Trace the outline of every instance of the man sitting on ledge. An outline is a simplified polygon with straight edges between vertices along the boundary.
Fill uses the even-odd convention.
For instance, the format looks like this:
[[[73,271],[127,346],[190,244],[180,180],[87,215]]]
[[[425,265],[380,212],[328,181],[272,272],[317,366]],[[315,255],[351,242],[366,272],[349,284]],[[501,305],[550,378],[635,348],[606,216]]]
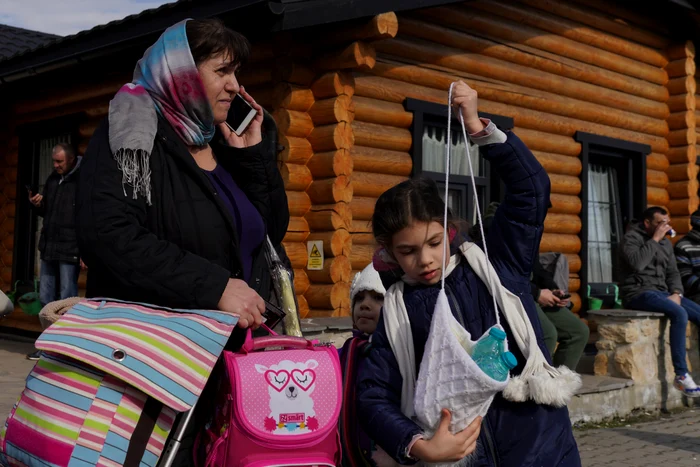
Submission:
[[[690,397],[700,397],[700,389],[689,374],[686,362],[686,331],[688,319],[696,325],[700,324],[700,306],[689,299],[683,297],[683,289],[673,250],[673,245],[666,235],[671,231],[670,220],[666,210],[659,207],[651,207],[644,212],[642,223],[631,227],[622,239],[620,265],[622,278],[621,289],[623,303],[626,308],[644,311],[663,313],[670,319],[670,341],[671,355],[675,373],[674,387]]]

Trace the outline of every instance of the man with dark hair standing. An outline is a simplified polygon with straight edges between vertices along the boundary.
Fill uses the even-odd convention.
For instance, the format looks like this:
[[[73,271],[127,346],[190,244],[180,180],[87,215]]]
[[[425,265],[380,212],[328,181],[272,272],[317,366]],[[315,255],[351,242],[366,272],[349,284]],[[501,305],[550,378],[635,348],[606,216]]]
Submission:
[[[672,360],[675,372],[674,387],[690,397],[700,397],[700,389],[689,374],[686,362],[686,328],[689,320],[697,325],[700,324],[700,306],[689,299],[683,297],[683,286],[674,255],[672,242],[666,237],[672,230],[667,210],[659,207],[651,207],[644,212],[642,222],[629,228],[622,241],[620,263],[622,279],[621,288],[623,303],[626,308],[653,312],[664,313],[670,320],[670,343]]]
[[[60,143],[53,148],[52,157],[54,170],[46,180],[42,194],[29,193],[30,202],[39,216],[44,218],[39,245],[41,258],[39,295],[42,307],[55,300],[78,296],[77,283],[81,265],[75,228],[75,197],[80,161],[70,144]],[[40,351],[26,356],[31,360],[38,360]],[[46,322],[41,325],[46,328]]]

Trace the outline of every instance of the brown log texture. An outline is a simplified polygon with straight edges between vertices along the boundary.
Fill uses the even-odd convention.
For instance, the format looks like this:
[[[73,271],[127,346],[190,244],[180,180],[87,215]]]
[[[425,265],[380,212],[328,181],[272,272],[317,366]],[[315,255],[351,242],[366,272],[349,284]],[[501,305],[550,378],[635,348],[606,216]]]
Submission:
[[[646,173],[647,185],[653,187],[662,188],[666,188],[669,183],[669,179],[668,175],[664,172],[653,170],[647,170]]]
[[[376,202],[378,198],[370,197],[354,196],[350,203],[350,207],[352,211],[353,219],[362,220],[371,220]]]
[[[382,174],[405,176],[410,176],[412,169],[412,158],[410,154],[406,152],[400,152],[362,146],[355,144],[349,152],[353,160],[353,170]]]
[[[542,239],[540,246],[540,253],[549,252],[557,252],[571,254],[578,254],[581,248],[581,241],[577,235],[550,233],[544,233]]]
[[[578,215],[568,214],[561,214],[550,212],[546,216],[544,224],[545,232],[559,234],[579,234],[582,226],[580,217]]]
[[[587,82],[608,89],[627,93],[658,102],[664,102],[669,94],[664,85],[668,78],[665,72],[658,67],[651,66],[611,53],[561,37],[552,36],[537,30],[471,9],[467,11],[458,7],[440,7],[419,14],[423,16],[432,17],[433,24],[414,20],[410,22],[406,19],[401,19],[401,32],[406,34],[476,53],[482,52],[487,56],[583,82]],[[457,33],[436,24],[455,27],[472,33],[461,32]],[[436,18],[447,11],[451,12],[449,17],[443,17],[440,23],[435,24]]]
[[[602,0],[575,0],[579,5],[571,4],[571,2],[564,3],[539,0],[540,6],[532,2],[536,0],[529,0],[532,6],[543,7],[552,13],[612,34],[658,49],[665,49],[669,44],[668,31],[666,30],[664,35],[654,33],[650,30],[662,30],[660,22],[656,19],[640,13],[634,12],[625,7]],[[635,23],[642,26],[642,28],[630,23]],[[622,22],[620,18],[627,20]]]
[[[550,193],[550,199],[552,206],[549,210],[550,213],[569,214],[579,215],[582,209],[582,205],[580,197],[571,195],[567,195],[555,193]]]
[[[371,173],[367,172],[362,172],[355,170],[351,176],[354,196],[361,196],[377,198],[386,190],[408,179],[409,177],[392,175]]]
[[[337,230],[324,232],[314,232],[309,235],[308,241],[323,241],[323,246],[324,254],[326,257],[349,256],[353,245],[353,240],[351,235],[346,229],[341,229]]]
[[[326,309],[349,308],[349,301],[350,286],[348,283],[340,282],[333,284],[312,284],[304,295],[311,309]]]
[[[353,128],[350,123],[342,122],[337,124],[320,126],[315,128],[311,133],[308,139],[312,146],[315,152],[322,152],[340,149],[350,149],[355,142],[355,138],[353,132]]]
[[[341,175],[350,176],[353,170],[353,159],[348,150],[340,149],[340,150],[318,153],[314,154],[308,162],[307,166],[315,178],[335,177]]]
[[[314,123],[306,112],[302,112],[281,108],[275,111],[273,115],[278,127],[279,132],[290,137],[307,138],[311,133],[314,128]]]
[[[395,103],[359,96],[353,98],[355,106],[355,118],[359,121],[378,124],[403,128],[409,128],[413,121],[413,113],[406,111],[402,105]]]
[[[355,121],[353,125],[354,138],[357,145],[402,152],[410,150],[412,143],[412,136],[409,130],[370,123]]]
[[[307,275],[313,284],[333,284],[339,282],[348,282],[352,280],[351,273],[352,270],[350,260],[345,256],[337,256],[337,257],[324,258],[324,266],[322,270],[307,270]]]
[[[327,72],[314,82],[311,89],[316,99],[323,99],[341,95],[353,96],[355,84],[353,75],[349,72],[341,71],[343,72],[334,71],[332,72]]]
[[[304,165],[282,162],[281,164],[280,171],[287,191],[304,191],[312,183],[313,179],[312,175],[308,168]]]
[[[646,157],[647,169],[658,170],[664,171],[668,169],[669,165],[669,161],[665,154],[652,153]]]
[[[648,187],[647,190],[647,201],[649,206],[664,206],[668,204],[670,199],[668,191],[665,189],[660,188]]]
[[[359,68],[371,68],[375,65],[376,57],[376,53],[373,46],[361,41],[356,41],[348,46],[340,52],[335,51],[325,55],[318,59],[315,63],[316,68],[323,70],[348,69]]]
[[[544,90],[538,90],[502,81],[485,80],[472,74],[441,66],[421,63],[410,58],[402,57],[400,61],[382,56],[378,60],[377,64],[371,72],[379,77],[391,78],[402,82],[388,85],[380,79],[371,80],[363,79],[363,83],[355,83],[365,89],[357,94],[400,103],[406,96],[444,104],[446,100],[445,93],[436,89],[447,91],[451,82],[458,78],[462,79],[479,93],[480,98],[492,101],[574,118],[615,127],[663,137],[669,132],[665,121],[637,114],[629,111],[614,109],[608,106],[563,96]]]
[[[476,53],[465,53],[460,49],[413,39],[396,38],[374,44],[378,51],[396,56],[411,58],[420,56],[425,62],[487,77],[560,94],[656,118],[665,119],[669,112],[665,103],[651,100],[556,75],[521,65],[506,62]]]
[[[296,295],[303,295],[308,289],[310,285],[310,282],[305,270],[303,269],[294,269],[294,286]]]
[[[307,193],[303,192],[295,191],[287,191],[287,199],[290,217],[291,216],[303,217],[309,210],[311,206],[311,200]]]
[[[283,242],[283,246],[293,268],[296,269],[302,269],[306,267],[307,261],[307,248],[305,243],[289,242]]]
[[[278,138],[279,145],[283,148],[279,155],[279,160],[281,161],[305,165],[313,155],[313,150],[308,140],[304,138],[289,137],[280,134]]]
[[[351,177],[343,176],[321,179],[315,179],[307,190],[307,193],[314,204],[329,204],[341,202],[350,202],[353,196],[353,185],[351,182]]]
[[[352,264],[352,269],[357,270],[361,270],[369,264],[372,260],[375,249],[374,245],[364,245],[360,244],[356,245],[354,243],[350,259]]]
[[[342,95],[316,101],[309,111],[309,115],[314,125],[318,126],[342,122],[352,122],[355,117],[355,105],[351,96],[346,95]]]

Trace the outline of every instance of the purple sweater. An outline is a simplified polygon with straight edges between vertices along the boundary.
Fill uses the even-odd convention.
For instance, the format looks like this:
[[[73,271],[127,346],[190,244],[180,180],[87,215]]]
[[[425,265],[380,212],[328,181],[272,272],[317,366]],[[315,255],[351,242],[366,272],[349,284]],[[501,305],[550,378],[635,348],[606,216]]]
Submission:
[[[253,254],[262,243],[265,237],[265,227],[261,216],[242,190],[237,185],[229,172],[224,169],[219,163],[213,171],[203,170],[212,183],[216,191],[228,209],[235,223],[239,242],[239,254],[243,268],[244,280],[248,281],[251,275]]]

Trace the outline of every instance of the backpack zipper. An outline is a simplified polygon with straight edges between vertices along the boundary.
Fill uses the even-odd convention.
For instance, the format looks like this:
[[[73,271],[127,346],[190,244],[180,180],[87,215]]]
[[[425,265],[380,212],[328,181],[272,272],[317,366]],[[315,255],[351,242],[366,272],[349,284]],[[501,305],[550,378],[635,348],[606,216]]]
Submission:
[[[451,288],[446,281],[445,285],[445,289],[449,304],[453,315],[458,321],[462,327],[466,329],[466,326],[461,311],[461,309]],[[494,467],[498,467],[498,462],[488,420],[485,416],[482,421],[482,430],[484,434],[488,448],[494,463]]]

